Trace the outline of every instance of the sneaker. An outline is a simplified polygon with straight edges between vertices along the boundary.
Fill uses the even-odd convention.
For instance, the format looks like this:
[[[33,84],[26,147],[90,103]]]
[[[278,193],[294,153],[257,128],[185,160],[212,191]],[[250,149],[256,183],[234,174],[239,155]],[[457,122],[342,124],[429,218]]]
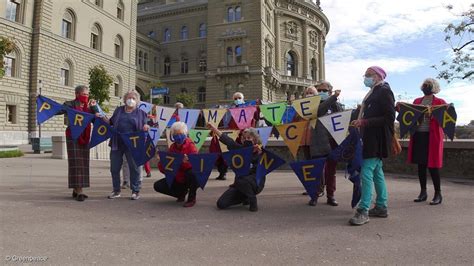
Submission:
[[[129,186],[128,182],[123,182],[122,186],[120,187],[123,189],[125,189],[130,188],[130,184]]]
[[[379,217],[384,218],[388,217],[388,211],[386,207],[381,207],[375,206],[375,207],[371,209],[368,211],[368,215],[371,217]]]
[[[108,197],[108,199],[113,199],[121,197],[120,192],[112,192]]]
[[[362,212],[364,211],[357,210],[355,214],[349,221],[350,224],[353,225],[362,225],[369,222],[369,217],[367,212]]]
[[[133,192],[130,199],[133,200],[138,200],[140,197],[139,192]]]

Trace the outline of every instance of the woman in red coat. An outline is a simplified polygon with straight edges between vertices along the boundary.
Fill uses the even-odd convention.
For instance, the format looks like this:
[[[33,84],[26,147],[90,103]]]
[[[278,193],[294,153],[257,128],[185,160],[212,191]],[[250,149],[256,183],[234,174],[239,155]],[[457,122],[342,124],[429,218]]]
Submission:
[[[183,162],[178,170],[171,188],[167,185],[166,178],[164,178],[155,182],[154,187],[155,191],[177,198],[177,202],[183,202],[185,198],[186,194],[188,194],[188,198],[183,207],[193,207],[196,202],[196,193],[198,186],[196,177],[192,172],[192,166],[188,159],[188,154],[197,154],[198,151],[194,143],[187,135],[188,131],[185,122],[176,122],[171,126],[170,133],[174,142],[169,148],[169,152],[184,154]],[[164,167],[160,162],[158,165],[159,170],[164,173]]]
[[[442,166],[443,154],[443,139],[444,135],[443,130],[436,119],[432,116],[431,111],[426,113],[420,118],[419,125],[416,131],[410,138],[408,154],[408,162],[418,164],[418,173],[421,190],[419,196],[413,201],[418,202],[422,202],[427,200],[426,179],[428,168],[433,182],[435,193],[430,205],[436,205],[442,203],[442,198],[440,184],[440,177],[439,170]],[[433,96],[441,90],[439,84],[435,79],[429,78],[422,83],[421,89],[425,95],[414,100],[413,104],[424,105],[428,107],[447,104],[444,100]]]

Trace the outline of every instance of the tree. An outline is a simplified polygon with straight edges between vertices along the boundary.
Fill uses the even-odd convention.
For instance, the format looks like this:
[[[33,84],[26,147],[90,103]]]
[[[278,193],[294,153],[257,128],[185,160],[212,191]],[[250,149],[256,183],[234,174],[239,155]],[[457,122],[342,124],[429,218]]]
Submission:
[[[453,53],[453,57],[450,61],[442,60],[440,66],[433,65],[432,67],[439,71],[437,78],[446,80],[449,83],[454,80],[466,80],[470,81],[474,80],[474,75],[473,62],[474,58],[473,54],[474,48],[474,40],[472,37],[474,30],[474,2],[470,6],[469,10],[458,15],[461,19],[460,22],[450,23],[444,30],[446,35],[445,40],[450,46]],[[450,5],[445,8],[451,11],[454,7]]]
[[[176,97],[177,102],[179,102],[183,103],[184,106],[188,108],[192,108],[194,105],[194,99],[192,95],[187,93],[179,93],[181,94],[177,94]]]
[[[113,77],[106,72],[104,65],[97,65],[89,69],[89,81],[90,97],[96,100],[103,108],[105,112],[108,112],[108,106],[102,106],[104,102],[110,100],[110,87],[113,83]]]
[[[15,46],[13,42],[9,39],[5,37],[0,37],[0,78],[1,78],[5,75],[4,62],[4,56],[8,54],[14,50]]]

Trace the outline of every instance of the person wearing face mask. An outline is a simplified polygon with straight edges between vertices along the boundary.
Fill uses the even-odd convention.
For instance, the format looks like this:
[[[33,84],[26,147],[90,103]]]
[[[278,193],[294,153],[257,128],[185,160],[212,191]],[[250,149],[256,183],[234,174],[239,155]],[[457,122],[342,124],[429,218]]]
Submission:
[[[89,164],[90,160],[89,156],[90,152],[88,147],[90,139],[91,125],[89,124],[76,141],[73,141],[71,137],[71,131],[68,125],[66,129],[66,140],[68,159],[68,187],[73,189],[72,196],[76,201],[84,201],[88,196],[83,193],[83,188],[86,188],[90,186]],[[83,112],[92,113],[99,117],[100,115],[96,101],[89,98],[89,88],[84,85],[78,85],[75,89],[75,99],[73,100],[64,102],[64,105],[72,109]],[[57,115],[65,114],[67,111],[61,111]]]
[[[356,212],[349,222],[352,225],[362,225],[369,222],[369,216],[383,218],[388,217],[388,195],[384,176],[382,159],[387,158],[391,151],[391,145],[394,132],[395,108],[394,103],[395,101],[393,93],[388,83],[383,80],[386,78],[386,73],[381,67],[375,66],[371,66],[366,71],[364,77],[364,85],[370,89],[363,101],[358,115],[358,119],[353,121],[351,125],[360,129],[362,140],[362,150],[363,160],[360,173],[361,183],[361,198]],[[376,201],[374,208],[369,210],[372,198],[372,189],[375,185]]]
[[[110,169],[112,177],[113,190],[108,197],[110,199],[121,197],[120,172],[123,162],[123,156],[125,155],[129,170],[130,176],[130,187],[132,191],[131,200],[136,200],[140,198],[139,194],[141,187],[140,171],[126,145],[123,141],[119,134],[115,134],[111,139],[109,143],[111,147],[110,158]],[[141,130],[148,131],[150,127],[147,123],[148,118],[147,113],[140,109],[137,104],[140,100],[140,96],[135,90],[126,92],[123,98],[125,105],[116,108],[110,120],[104,119],[113,126],[118,133],[129,133],[136,132]]]
[[[196,202],[196,194],[198,186],[196,177],[192,171],[192,166],[187,155],[192,154],[197,154],[198,152],[197,148],[192,140],[187,135],[188,131],[187,126],[184,122],[175,122],[170,129],[171,138],[173,142],[168,151],[172,153],[177,153],[184,154],[183,162],[177,172],[173,183],[170,188],[166,182],[166,178],[159,180],[154,183],[154,191],[177,198],[177,202],[184,202],[187,193],[188,196],[187,200],[182,207],[193,207]],[[159,162],[158,167],[161,172],[164,173],[164,166]],[[159,156],[157,156],[157,160],[159,161]]]
[[[408,162],[413,163],[418,165],[418,175],[421,190],[419,196],[413,201],[418,202],[422,202],[426,201],[428,196],[426,187],[427,173],[427,167],[430,173],[434,187],[435,194],[429,205],[437,205],[442,202],[442,198],[440,184],[440,175],[439,170],[442,166],[443,158],[443,140],[444,134],[442,128],[436,119],[432,116],[430,111],[420,117],[419,125],[414,133],[410,138],[408,153]],[[440,92],[440,87],[438,82],[432,78],[426,78],[420,87],[424,96],[414,100],[413,104],[428,106],[429,107],[447,104],[444,100],[433,95]]]
[[[256,195],[260,193],[263,189],[265,184],[265,176],[261,179],[260,184],[257,184],[256,177],[256,170],[259,157],[262,152],[260,145],[261,145],[261,140],[257,130],[254,128],[247,128],[242,133],[242,145],[233,140],[225,134],[220,131],[214,126],[208,122],[207,126],[212,132],[218,136],[220,141],[226,145],[229,150],[239,149],[240,148],[253,146],[253,152],[251,162],[251,168],[249,174],[244,176],[236,176],[233,184],[231,184],[228,190],[223,193],[216,203],[218,209],[225,209],[231,206],[240,204],[249,205],[249,211],[256,212],[258,208]]]

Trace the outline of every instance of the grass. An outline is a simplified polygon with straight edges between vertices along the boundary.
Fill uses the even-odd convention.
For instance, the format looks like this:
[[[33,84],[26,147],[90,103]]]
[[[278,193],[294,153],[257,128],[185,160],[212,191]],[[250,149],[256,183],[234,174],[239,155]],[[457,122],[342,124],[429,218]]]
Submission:
[[[24,155],[20,150],[14,150],[12,151],[0,151],[0,158],[7,158],[20,157]]]

